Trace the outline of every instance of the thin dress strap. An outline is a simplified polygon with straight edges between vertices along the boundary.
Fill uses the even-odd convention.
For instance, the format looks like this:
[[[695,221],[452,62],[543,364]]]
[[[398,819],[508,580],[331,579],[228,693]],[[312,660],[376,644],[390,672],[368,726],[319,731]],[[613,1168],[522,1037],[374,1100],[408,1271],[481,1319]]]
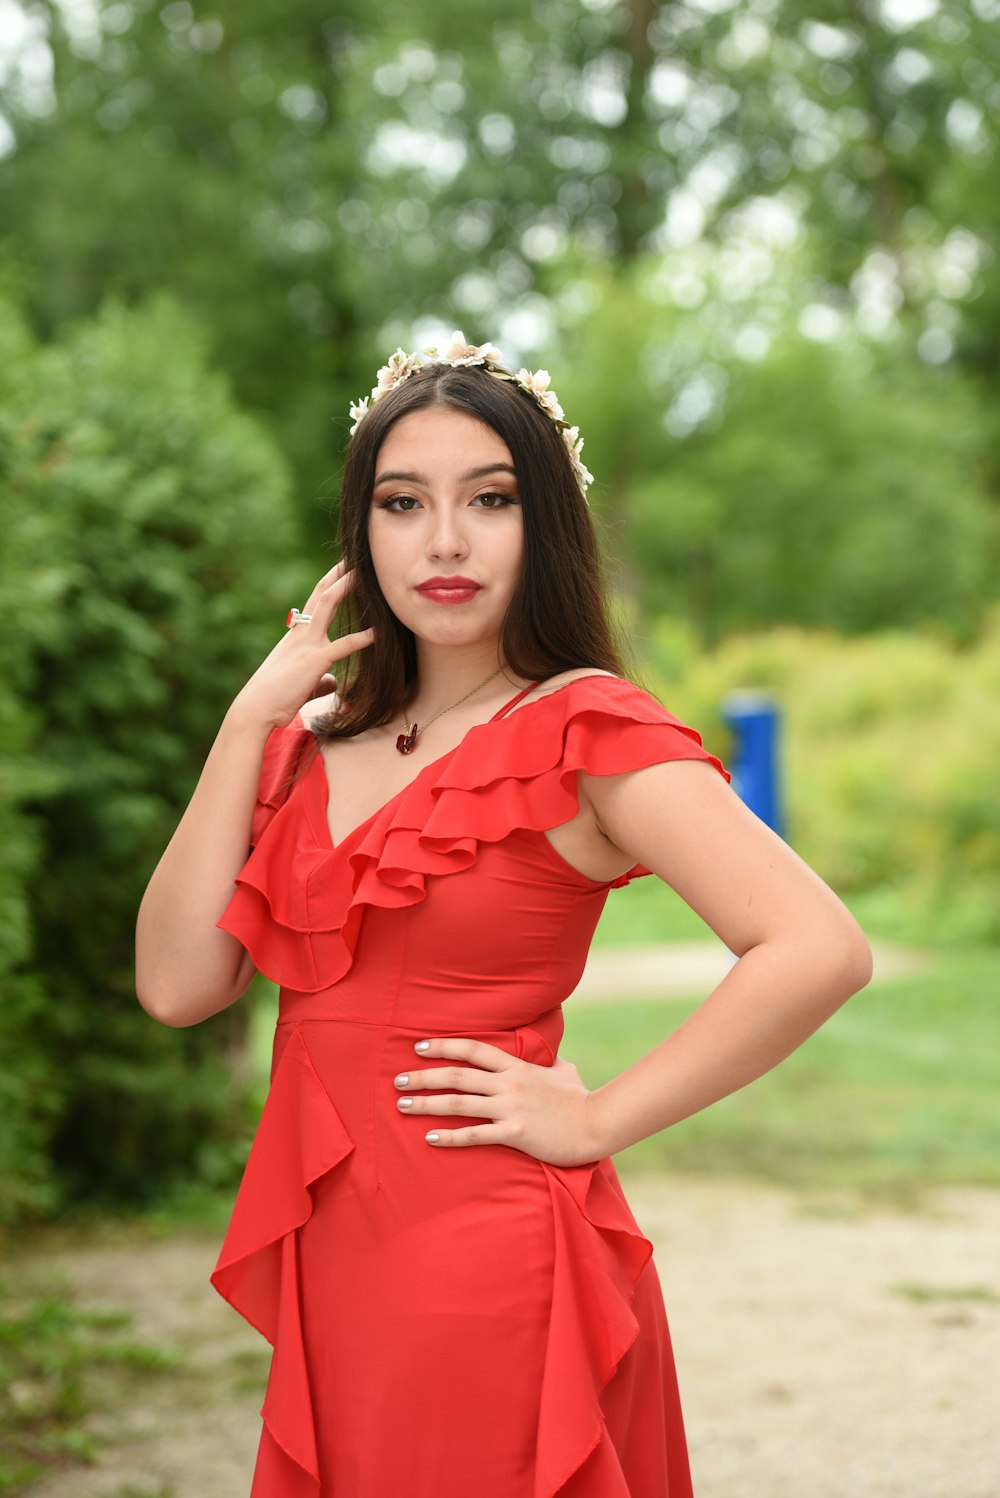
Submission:
[[[532,682],[506,703],[497,711],[489,721],[495,721],[511,709],[525,696],[538,686],[540,682]]]

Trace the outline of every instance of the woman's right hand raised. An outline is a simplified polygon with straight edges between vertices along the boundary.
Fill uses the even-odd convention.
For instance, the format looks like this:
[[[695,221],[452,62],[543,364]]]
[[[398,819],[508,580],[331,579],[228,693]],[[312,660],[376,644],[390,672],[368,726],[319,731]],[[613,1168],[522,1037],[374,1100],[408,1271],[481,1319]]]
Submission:
[[[321,578],[314,588],[302,612],[311,616],[311,623],[293,625],[278,642],[234,700],[226,717],[268,733],[273,727],[285,727],[316,694],[335,663],[372,643],[375,631],[370,628],[330,640],[329,631],[336,614],[353,585],[354,573],[342,560]]]

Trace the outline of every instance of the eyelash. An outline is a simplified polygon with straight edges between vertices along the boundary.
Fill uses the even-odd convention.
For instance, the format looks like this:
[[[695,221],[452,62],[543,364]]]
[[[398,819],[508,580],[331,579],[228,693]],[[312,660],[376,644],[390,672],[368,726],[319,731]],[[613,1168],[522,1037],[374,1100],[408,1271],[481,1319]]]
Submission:
[[[499,500],[503,503],[479,507],[488,510],[499,510],[509,506],[519,504],[519,500],[512,495],[499,491],[487,491],[474,497],[479,500],[485,498]],[[376,501],[373,507],[395,513],[412,513],[413,511],[401,510],[394,508],[399,500],[413,500],[415,496],[405,495],[393,495],[385,500]]]

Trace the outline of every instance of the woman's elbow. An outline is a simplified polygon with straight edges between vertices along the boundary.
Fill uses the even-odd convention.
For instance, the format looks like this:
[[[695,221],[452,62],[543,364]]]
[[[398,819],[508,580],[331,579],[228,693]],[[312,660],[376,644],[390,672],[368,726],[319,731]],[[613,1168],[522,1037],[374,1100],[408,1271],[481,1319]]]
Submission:
[[[137,980],[136,991],[138,1002],[145,1012],[157,1022],[172,1028],[184,1028],[198,1022],[207,1016],[199,1013],[193,1016],[188,1009],[184,1009],[178,1004],[174,993],[161,990]]]
[[[864,937],[852,952],[850,960],[851,986],[851,992],[855,993],[866,987],[872,979],[874,968],[873,955],[871,945]]]
[[[873,954],[871,945],[861,928],[853,917],[849,917],[847,926],[837,939],[838,965],[848,989],[847,998],[866,987],[873,977]]]
[[[140,928],[135,949],[135,987],[139,1004],[151,1018],[169,1027],[182,1028],[193,1026],[230,1006],[242,995],[255,975],[255,965],[248,951],[233,938],[216,931],[209,949],[179,952],[162,943],[154,944],[144,940]]]
[[[136,993],[139,1004],[152,1019],[171,1028],[186,1028],[196,1025],[227,1008],[239,998],[247,984],[227,986],[226,990],[203,994],[191,991],[189,987],[183,989],[184,999],[178,999],[179,986],[163,986],[137,978]]]

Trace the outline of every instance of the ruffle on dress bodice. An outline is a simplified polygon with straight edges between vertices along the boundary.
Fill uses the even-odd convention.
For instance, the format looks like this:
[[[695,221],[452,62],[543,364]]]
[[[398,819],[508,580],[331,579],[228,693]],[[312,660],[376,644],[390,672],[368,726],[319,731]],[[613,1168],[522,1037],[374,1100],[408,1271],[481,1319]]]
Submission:
[[[460,873],[476,863],[480,844],[498,842],[519,828],[545,832],[570,820],[579,810],[577,773],[612,775],[675,759],[707,759],[728,782],[732,778],[719,759],[704,748],[700,734],[631,683],[618,677],[592,676],[578,679],[499,718],[474,726],[454,749],[424,767],[407,786],[334,847],[327,822],[328,789],[324,762],[312,733],[298,721],[271,734],[266,744],[252,834],[253,851],[237,878],[237,889],[218,924],[244,944],[261,972],[280,985],[302,993],[318,992],[337,982],[351,967],[365,907],[402,908],[424,900],[427,879]],[[618,888],[651,871],[637,865],[605,886]]]

